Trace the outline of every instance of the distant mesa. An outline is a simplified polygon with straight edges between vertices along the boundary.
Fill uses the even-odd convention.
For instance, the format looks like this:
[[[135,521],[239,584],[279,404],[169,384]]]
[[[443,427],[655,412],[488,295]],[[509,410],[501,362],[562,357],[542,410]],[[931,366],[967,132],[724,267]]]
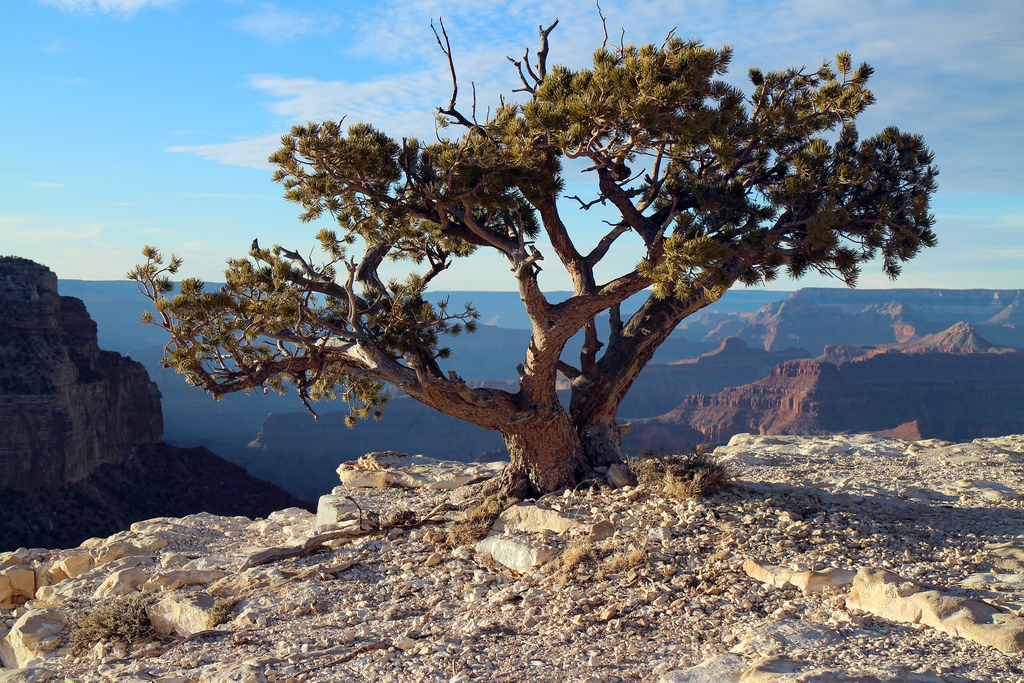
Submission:
[[[821,358],[789,361],[778,365],[763,379],[714,393],[691,396],[674,409],[658,417],[637,420],[625,443],[633,448],[660,442],[671,448],[721,442],[738,433],[816,435],[843,432],[884,432],[903,437],[936,438],[957,441],[1024,431],[1024,354],[1016,349],[996,346],[984,339],[968,323],[958,323],[941,332],[905,342],[875,348],[831,344]]]

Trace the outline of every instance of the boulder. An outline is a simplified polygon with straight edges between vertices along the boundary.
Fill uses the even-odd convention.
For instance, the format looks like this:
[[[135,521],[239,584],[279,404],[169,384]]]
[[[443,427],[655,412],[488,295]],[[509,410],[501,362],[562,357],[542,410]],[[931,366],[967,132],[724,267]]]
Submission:
[[[852,590],[846,601],[847,607],[866,611],[881,617],[907,623],[922,623],[953,636],[966,638],[980,644],[994,647],[1003,652],[1019,652],[1024,650],[1024,619],[988,604],[924,588],[915,582],[902,579],[897,575],[879,568],[861,568],[855,577]]]
[[[35,572],[27,567],[19,566],[10,566],[0,570],[0,608],[12,609],[15,604],[21,604],[33,597],[36,589],[35,582]]]
[[[855,574],[854,572],[832,567],[817,571],[803,570],[794,570],[784,567],[762,563],[752,560],[747,560],[743,566],[744,571],[752,578],[772,586],[782,588],[788,586],[794,587],[806,593],[819,593],[828,588],[846,587],[852,584]]]
[[[526,532],[549,531],[560,534],[579,525],[578,521],[558,511],[531,504],[522,503],[507,508],[494,523],[492,530],[496,532]]]
[[[187,570],[183,569],[161,572],[148,579],[139,589],[144,592],[169,591],[192,585],[206,585],[222,578],[227,575],[224,571],[217,569],[199,570],[201,569]]]
[[[94,594],[96,598],[107,598],[137,592],[149,578],[145,571],[135,567],[130,567],[113,572],[104,580],[96,590]]]
[[[54,674],[50,670],[43,668],[26,668],[0,671],[0,683],[44,683],[54,679]]]
[[[331,495],[320,496],[318,503],[315,526],[318,529],[336,526],[343,521],[351,520],[354,515],[358,515],[358,511],[355,505],[347,498],[341,495]]]
[[[530,570],[545,563],[554,557],[559,552],[557,548],[536,543],[525,537],[510,537],[497,534],[492,534],[476,544],[476,552],[487,553],[497,562],[515,571],[522,573]]]
[[[56,563],[56,568],[68,578],[74,578],[93,568],[95,561],[93,557],[88,553],[84,553],[69,556]]]
[[[0,642],[0,661],[5,668],[25,668],[33,665],[45,656],[44,653],[58,647],[62,639],[60,635],[66,624],[64,616],[56,610],[34,609],[28,611],[16,620],[5,637]]]
[[[188,593],[178,592],[170,592],[157,602],[147,607],[147,614],[157,635],[166,636],[173,634],[183,637],[187,637],[197,632],[207,629],[210,621],[210,615],[216,600],[210,595],[199,592]]]
[[[627,486],[636,486],[637,480],[632,471],[625,464],[619,463],[614,463],[608,466],[608,470],[606,476],[610,484],[618,489]]]

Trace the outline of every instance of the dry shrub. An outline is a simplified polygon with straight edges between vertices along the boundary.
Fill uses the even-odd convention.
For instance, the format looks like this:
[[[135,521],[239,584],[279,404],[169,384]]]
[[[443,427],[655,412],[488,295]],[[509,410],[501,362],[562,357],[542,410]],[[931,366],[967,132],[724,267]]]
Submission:
[[[693,452],[688,454],[654,456],[647,453],[629,462],[630,468],[636,476],[639,484],[666,497],[692,498],[710,495],[722,489],[726,484],[730,476],[728,468],[716,460],[712,455],[702,452]]]
[[[496,519],[508,508],[517,503],[518,499],[499,493],[487,497],[477,505],[470,508],[466,511],[463,518],[448,525],[447,532],[447,544],[453,548],[479,541],[487,535]]]
[[[632,546],[614,552],[601,564],[601,571],[605,574],[617,574],[641,565],[646,561],[646,548],[638,546]]]
[[[145,610],[151,598],[143,593],[136,592],[118,596],[88,613],[81,616],[71,630],[70,639],[72,649],[76,652],[82,651],[101,640],[126,642],[130,644],[140,640],[151,633],[151,623]]]
[[[234,609],[243,599],[238,596],[234,596],[220,599],[216,601],[208,616],[207,628],[214,628],[229,621],[230,616]]]
[[[626,548],[620,542],[608,540],[596,544],[584,536],[570,542],[563,552],[545,566],[544,571],[553,574],[553,580],[563,585],[571,579],[588,572],[598,581],[604,580],[609,574],[618,574],[642,564],[646,561],[646,548],[634,546]]]

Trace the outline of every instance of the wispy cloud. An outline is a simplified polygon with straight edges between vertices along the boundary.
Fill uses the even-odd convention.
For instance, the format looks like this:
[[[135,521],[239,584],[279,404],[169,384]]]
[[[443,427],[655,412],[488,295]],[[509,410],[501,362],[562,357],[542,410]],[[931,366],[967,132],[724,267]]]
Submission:
[[[342,17],[334,15],[303,13],[288,9],[283,9],[265,2],[258,11],[244,16],[234,22],[235,28],[243,32],[263,38],[272,42],[287,42],[299,37],[312,34],[325,35],[334,31],[343,25]]]
[[[280,145],[280,135],[266,135],[234,142],[187,146],[188,145],[177,145],[168,147],[167,151],[174,153],[183,153],[195,155],[205,159],[216,161],[224,164],[255,168],[263,170],[271,168],[268,158]]]
[[[64,11],[90,13],[97,11],[110,14],[119,15],[126,18],[133,16],[140,10],[147,7],[164,7],[172,5],[181,0],[36,0],[42,4],[55,7]]]
[[[40,181],[38,182],[33,182],[31,186],[38,188],[62,188],[67,186],[63,183],[53,182]]]
[[[1016,113],[1024,107],[1024,43],[1018,36],[1022,12],[1013,2],[978,0],[969,11],[954,3],[936,3],[926,9],[897,0],[878,0],[876,9],[867,14],[843,0],[780,0],[772,4],[743,0],[606,0],[602,4],[611,43],[618,43],[623,25],[625,42],[660,42],[674,25],[682,37],[696,36],[709,45],[731,44],[736,49],[728,80],[749,90],[745,74],[753,64],[769,70],[803,66],[815,68],[844,48],[878,69],[871,85],[879,100],[861,119],[862,134],[869,135],[891,124],[923,134],[937,154],[943,186],[1019,192],[1021,176],[1014,151],[1024,139]],[[563,0],[526,0],[482,6],[475,0],[392,0],[346,7],[341,48],[352,60],[372,60],[376,67],[372,79],[325,80],[288,74],[253,74],[249,85],[268,95],[267,110],[280,118],[281,133],[290,123],[346,117],[348,122],[368,121],[394,136],[412,135],[428,138],[434,135],[432,111],[451,96],[447,62],[430,31],[430,20],[442,15],[452,44],[460,87],[460,108],[470,108],[471,83],[475,83],[480,116],[520,83],[506,56],[520,58],[527,47],[536,55],[538,26],[561,20],[551,39],[549,62],[584,67],[604,34],[594,5]],[[302,14],[270,3],[237,21],[236,28],[273,40],[289,40],[304,35],[334,31],[341,26],[337,17]],[[172,151],[194,154],[224,163],[266,168],[265,157],[278,147],[276,135],[209,145],[172,147]],[[1002,138],[983,134],[992,129],[1004,131]]]

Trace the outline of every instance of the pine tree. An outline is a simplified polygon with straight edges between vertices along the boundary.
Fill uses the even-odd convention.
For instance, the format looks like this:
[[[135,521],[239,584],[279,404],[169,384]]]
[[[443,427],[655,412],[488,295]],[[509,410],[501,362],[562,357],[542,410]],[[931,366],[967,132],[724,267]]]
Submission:
[[[782,272],[796,279],[809,272],[827,274],[854,286],[863,263],[879,256],[884,273],[895,279],[903,263],[936,242],[928,207],[937,172],[923,138],[891,128],[861,140],[854,121],[875,99],[866,86],[873,70],[843,52],[817,70],[795,69],[768,73],[751,68],[749,95],[723,81],[732,53],[671,35],[660,45],[601,45],[588,69],[547,68],[548,37],[557,22],[540,31],[541,50],[516,62],[526,101],[503,101],[484,122],[458,108],[456,71],[445,29],[435,35],[451,66],[453,90],[447,106],[439,109],[440,142],[391,137],[369,124],[327,121],[293,127],[271,159],[287,199],[302,206],[305,223],[329,215],[337,225],[316,235],[325,256],[316,262],[282,246],[262,248],[254,241],[247,257],[229,261],[224,288],[209,292],[198,279],[183,279],[176,295],[171,279],[183,262],[147,246],[144,261],[129,273],[157,308],[148,318],[171,333],[165,361],[214,397],[237,391],[296,388],[301,402],[340,398],[348,403],[351,421],[381,414],[388,384],[443,413],[502,434],[512,460],[498,485],[516,493],[555,491],[622,457],[617,409],[638,374],[681,320],[714,302],[732,285],[769,283]],[[473,331],[478,313],[426,302],[425,289],[457,259],[482,251],[503,255],[533,326],[516,391],[472,387],[444,366],[443,336]],[[598,204],[613,207],[618,217],[592,249],[583,252],[562,220],[566,211],[585,211]],[[542,232],[573,283],[573,295],[561,301],[550,301],[538,283],[542,255],[533,242]],[[604,282],[594,272],[627,232],[640,237],[646,254],[638,265]],[[565,197],[563,163],[583,159],[594,193],[588,198]],[[406,279],[384,282],[378,272],[385,259],[411,264]],[[577,364],[559,360],[565,343],[581,329],[586,337]],[[624,319],[619,307],[626,298],[650,289],[638,312]],[[559,372],[572,385],[569,409],[561,407],[555,389]],[[597,318],[606,312],[609,327],[600,339]]]

